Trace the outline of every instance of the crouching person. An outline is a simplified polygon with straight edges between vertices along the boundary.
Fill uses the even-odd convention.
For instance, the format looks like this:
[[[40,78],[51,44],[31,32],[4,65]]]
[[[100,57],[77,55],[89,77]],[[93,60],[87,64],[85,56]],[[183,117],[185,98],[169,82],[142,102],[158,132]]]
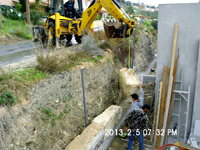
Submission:
[[[133,139],[135,135],[138,136],[139,140],[139,150],[144,150],[144,141],[143,130],[149,128],[149,120],[147,115],[146,114],[150,109],[150,105],[145,103],[141,109],[131,111],[127,117],[125,121],[126,126],[126,130],[130,133],[129,138],[127,150],[132,150]]]

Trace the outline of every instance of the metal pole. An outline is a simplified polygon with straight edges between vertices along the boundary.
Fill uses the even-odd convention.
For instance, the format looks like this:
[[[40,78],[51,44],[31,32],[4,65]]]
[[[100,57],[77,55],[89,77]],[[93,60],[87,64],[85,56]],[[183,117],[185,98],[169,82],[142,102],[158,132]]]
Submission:
[[[84,69],[82,66],[81,69],[82,82],[83,96],[84,109],[85,119],[85,127],[87,127],[87,116],[86,105],[85,96],[85,92],[84,79]]]

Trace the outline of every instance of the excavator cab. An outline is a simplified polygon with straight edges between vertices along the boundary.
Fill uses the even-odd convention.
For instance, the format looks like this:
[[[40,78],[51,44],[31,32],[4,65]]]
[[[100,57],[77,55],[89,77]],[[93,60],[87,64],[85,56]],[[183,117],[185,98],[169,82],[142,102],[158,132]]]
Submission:
[[[54,46],[59,47],[62,40],[67,40],[67,46],[71,40],[73,36],[78,43],[81,43],[82,39],[82,35],[83,35],[85,30],[90,30],[91,26],[97,15],[98,15],[102,8],[104,8],[113,19],[109,19],[105,16],[103,20],[105,34],[109,38],[124,38],[130,36],[135,26],[135,20],[132,20],[125,12],[122,7],[118,4],[116,0],[93,0],[87,9],[83,11],[82,0],[75,0],[73,7],[74,11],[75,11],[73,16],[66,14],[65,4],[67,0],[51,0],[50,9],[49,15],[47,19],[46,24],[43,28],[40,28],[40,32],[42,39],[42,44],[46,43],[46,41],[50,42]]]
[[[75,5],[74,6],[75,10],[74,8],[74,14],[72,15],[66,15],[68,14],[66,8],[65,10],[65,6],[64,6],[67,1],[61,0],[51,0],[50,14],[50,16],[55,15],[53,14],[58,13],[62,16],[70,18],[81,18],[83,9],[82,6],[82,1],[80,0],[74,0]]]
[[[50,12],[49,15],[51,16],[55,14],[57,11],[60,15],[64,16],[64,5],[62,4],[64,4],[63,0],[51,0],[50,6],[51,4],[50,8]]]

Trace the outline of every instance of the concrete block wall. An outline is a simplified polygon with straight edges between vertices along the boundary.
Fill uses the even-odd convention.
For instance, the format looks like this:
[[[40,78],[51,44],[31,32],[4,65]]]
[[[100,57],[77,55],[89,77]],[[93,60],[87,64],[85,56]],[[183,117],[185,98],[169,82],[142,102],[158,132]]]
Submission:
[[[156,80],[157,86],[156,91],[158,91],[158,86],[160,81],[162,81],[163,75],[163,69],[164,65],[170,67],[171,63],[172,51],[173,42],[174,28],[175,23],[179,24],[178,38],[177,45],[177,49],[180,48],[180,55],[176,79],[180,79],[181,70],[182,68],[184,72],[183,77],[184,82],[183,83],[183,90],[188,90],[188,85],[191,84],[191,97],[190,108],[188,120],[189,125],[188,126],[188,131],[190,131],[194,123],[194,119],[200,119],[200,111],[199,107],[200,103],[199,99],[195,98],[195,94],[200,93],[199,83],[196,85],[197,80],[196,80],[200,73],[197,73],[198,59],[199,44],[200,36],[200,3],[192,4],[175,4],[159,5],[158,33],[158,48],[157,67],[157,71]],[[183,102],[181,107],[182,107],[181,129],[183,135],[184,130],[184,126],[185,120],[184,111],[186,107],[186,103]],[[173,121],[176,122],[177,118],[172,117],[171,127],[175,126],[174,125]],[[177,108],[177,102],[174,106],[174,112]],[[158,93],[156,93],[156,100],[158,100]]]
[[[101,114],[95,118],[89,126],[83,131],[81,135],[77,136],[74,140],[67,145],[66,150],[105,150],[101,147],[107,147],[106,144],[109,145],[110,143],[105,140],[108,139],[110,134],[108,132],[109,130],[113,130],[115,126],[118,123],[122,116],[122,110],[121,106],[120,106],[113,105],[108,108]]]

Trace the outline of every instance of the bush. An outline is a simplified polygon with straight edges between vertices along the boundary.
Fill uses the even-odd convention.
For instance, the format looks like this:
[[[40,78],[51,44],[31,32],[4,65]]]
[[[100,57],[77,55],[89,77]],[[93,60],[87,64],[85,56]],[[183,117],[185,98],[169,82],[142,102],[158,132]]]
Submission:
[[[12,10],[8,7],[9,8],[5,7],[3,7],[1,8],[2,12],[2,15],[5,17],[15,20],[24,20],[25,19],[25,15],[21,13],[16,10]]]
[[[14,34],[19,37],[26,39],[31,39],[32,38],[31,34],[28,34],[27,31],[30,30],[28,26],[24,27],[26,28],[22,27],[19,26],[18,28],[14,30]]]
[[[0,95],[0,105],[10,105],[14,104],[15,100],[16,100],[15,97],[14,97],[12,92],[10,91],[4,90],[6,91],[3,91]]]
[[[99,13],[95,19],[96,20],[101,20],[102,18],[102,17]]]
[[[99,49],[99,48],[96,43],[94,39],[94,38],[89,35],[85,35],[87,36],[83,36],[81,48],[86,51],[92,52],[100,50]]]
[[[110,49],[111,48],[110,44],[108,40],[103,41],[100,45],[99,43],[99,46],[100,48],[104,49],[108,49],[109,48]]]
[[[31,23],[34,25],[40,24],[39,23],[39,22],[41,19],[43,15],[44,14],[39,11],[41,10],[35,9],[31,9],[30,12]]]
[[[149,21],[144,21],[143,24],[148,28],[152,27],[151,26],[151,22]]]
[[[154,28],[155,30],[159,29],[157,28],[158,26],[158,22],[159,21],[155,20],[151,22],[151,24]]]

